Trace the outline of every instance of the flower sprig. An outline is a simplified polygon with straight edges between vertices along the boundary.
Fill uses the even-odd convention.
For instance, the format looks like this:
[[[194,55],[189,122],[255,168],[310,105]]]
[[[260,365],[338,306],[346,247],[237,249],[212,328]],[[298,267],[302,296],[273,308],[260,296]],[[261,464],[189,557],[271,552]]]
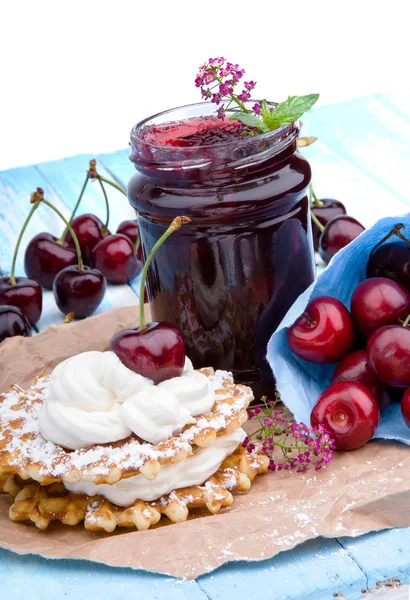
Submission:
[[[225,118],[227,111],[231,113],[230,119],[243,123],[249,129],[262,133],[274,130],[286,124],[290,124],[298,119],[313,106],[319,97],[319,93],[302,96],[289,96],[287,100],[274,106],[269,104],[264,100],[254,103],[251,111],[245,104],[251,97],[251,92],[257,84],[252,80],[243,82],[243,90],[239,94],[235,93],[235,88],[246,73],[244,69],[240,69],[238,64],[229,63],[223,56],[217,58],[210,58],[208,62],[201,66],[195,80],[195,85],[201,89],[202,98],[210,101],[218,106],[217,115],[221,119]]]
[[[243,446],[251,453],[257,451],[267,455],[270,460],[268,469],[272,471],[289,470],[295,468],[297,472],[303,472],[312,464],[317,472],[332,460],[335,447],[334,442],[322,424],[316,427],[309,427],[305,424],[286,419],[284,412],[275,409],[279,396],[274,400],[269,400],[265,397],[261,397],[261,404],[248,409],[248,415],[250,419],[258,419],[260,427],[243,441]],[[280,460],[273,454],[277,448],[281,451]]]

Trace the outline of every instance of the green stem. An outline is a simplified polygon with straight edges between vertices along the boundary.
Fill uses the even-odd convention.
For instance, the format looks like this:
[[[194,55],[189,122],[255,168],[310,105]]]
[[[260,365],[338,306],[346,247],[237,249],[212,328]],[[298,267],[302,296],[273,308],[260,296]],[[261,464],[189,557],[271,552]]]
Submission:
[[[239,105],[243,112],[248,113],[250,112],[245,106],[243,102],[238,99],[236,95],[232,93],[233,94],[229,94],[232,100],[236,102]],[[223,80],[217,74],[215,70],[214,72],[214,76],[217,81],[221,84],[223,84]]]
[[[15,273],[15,269],[18,251],[21,243],[22,238],[29,222],[32,216],[40,204],[41,200],[37,200],[33,205],[23,224],[22,228],[19,234],[14,251],[12,261],[9,281],[11,285],[16,285]]]
[[[410,314],[409,314],[403,324],[403,327],[407,327],[409,325],[410,321]]]
[[[103,227],[103,233],[105,236],[108,230],[108,226],[110,217],[110,211],[108,197],[103,183],[99,177],[98,179],[99,183],[101,187],[104,197],[106,206],[106,219],[105,223]]]
[[[321,207],[325,204],[320,200],[318,199],[315,193],[313,187],[311,182],[309,187],[310,189],[310,199],[309,197],[310,202],[309,202],[311,206],[320,207]],[[313,197],[314,202],[312,204],[312,195]]]
[[[70,233],[73,239],[76,250],[78,262],[78,269],[83,272],[84,268],[84,264],[83,263],[81,249],[79,244],[78,239],[70,223],[56,207],[48,201],[46,199],[42,198],[41,202],[45,204],[55,212],[62,220],[65,224],[67,229]]]
[[[72,212],[68,222],[71,225],[82,198],[88,182],[89,180],[89,176],[87,172],[87,174],[84,183],[77,201]],[[58,241],[61,245],[64,241],[69,230],[67,225]]]
[[[183,217],[176,217],[172,222],[168,228],[155,244],[149,253],[146,260],[141,274],[140,291],[139,299],[140,303],[140,320],[139,329],[146,329],[146,324],[144,306],[144,290],[148,269],[154,255],[160,246],[165,242],[167,238],[184,225],[190,222],[190,218],[182,216]]]
[[[119,191],[126,196],[127,196],[127,193],[125,189],[120,185],[115,182],[104,177],[99,174],[98,175],[98,179],[109,185],[110,185]]]
[[[324,231],[324,227],[323,225],[318,219],[315,214],[311,211],[310,214],[312,222],[315,224],[321,233]]]
[[[137,252],[140,246],[140,237],[139,234],[134,245],[134,251]]]

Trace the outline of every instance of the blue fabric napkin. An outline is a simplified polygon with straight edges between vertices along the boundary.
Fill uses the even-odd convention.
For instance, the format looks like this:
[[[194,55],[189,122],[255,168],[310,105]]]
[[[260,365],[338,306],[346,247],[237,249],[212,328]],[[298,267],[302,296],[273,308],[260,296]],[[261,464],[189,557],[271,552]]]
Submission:
[[[287,344],[286,330],[303,312],[310,299],[324,295],[329,295],[341,300],[350,311],[350,299],[353,291],[359,282],[364,280],[369,253],[375,244],[379,241],[398,223],[405,224],[404,235],[410,236],[410,213],[396,217],[390,217],[382,219],[369,229],[365,231],[349,245],[336,254],[327,267],[316,280],[294,303],[269,341],[267,357],[277,380],[277,386],[283,401],[293,413],[296,420],[309,424],[311,411],[320,393],[327,388],[336,365],[315,365],[295,356]],[[393,401],[382,415],[379,426],[374,437],[395,440],[410,445],[410,429],[406,425],[402,417],[399,403]]]

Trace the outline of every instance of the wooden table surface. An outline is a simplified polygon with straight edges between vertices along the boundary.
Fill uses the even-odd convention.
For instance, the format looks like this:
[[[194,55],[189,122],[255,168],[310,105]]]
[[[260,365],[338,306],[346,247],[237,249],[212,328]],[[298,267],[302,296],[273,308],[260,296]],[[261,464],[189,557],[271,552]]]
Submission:
[[[387,585],[403,584],[402,591],[395,589],[394,598],[409,598],[408,581],[410,573],[410,529],[394,529],[355,538],[315,539],[268,560],[252,563],[245,562],[229,564],[192,582],[130,569],[109,568],[92,562],[68,560],[47,560],[35,555],[22,556],[0,549],[0,597],[15,599],[46,600],[61,598],[80,600],[96,597],[109,600],[135,598],[146,600],[254,600],[317,600],[341,597],[352,599],[361,598],[364,590],[374,590],[376,585],[387,580]],[[410,91],[396,93],[378,94],[314,110],[304,118],[303,135],[316,135],[320,141],[302,151],[312,164],[315,190],[319,197],[336,197],[344,202],[349,212],[368,227],[383,216],[399,215],[410,211]],[[4,274],[9,270],[14,243],[29,208],[30,193],[39,185],[47,197],[68,217],[78,196],[91,155],[81,155],[57,161],[0,172],[0,272]],[[102,174],[114,178],[125,186],[133,172],[126,149],[96,157]],[[22,262],[25,245],[34,234],[45,229],[57,234],[62,228],[55,214],[42,206],[35,214],[25,235],[17,266],[17,274],[23,274]],[[129,285],[110,286],[98,313],[113,307],[136,305],[138,301],[138,278]],[[109,188],[111,212],[110,228],[114,230],[120,221],[135,216],[122,193]],[[80,212],[92,212],[104,219],[104,207],[99,187],[92,183],[84,196]],[[45,292],[43,317],[38,324],[40,330],[62,319],[50,292]]]

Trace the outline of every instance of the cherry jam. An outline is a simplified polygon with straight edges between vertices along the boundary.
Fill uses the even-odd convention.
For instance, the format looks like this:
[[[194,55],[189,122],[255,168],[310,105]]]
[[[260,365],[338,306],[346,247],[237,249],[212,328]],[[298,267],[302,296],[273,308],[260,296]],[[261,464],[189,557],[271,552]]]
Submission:
[[[129,201],[137,212],[144,257],[150,250],[175,216],[187,215],[193,222],[171,236],[155,255],[148,277],[148,292],[153,320],[172,322],[180,327],[184,336],[187,353],[196,368],[207,366],[232,371],[236,381],[253,384],[259,380],[269,384],[275,380],[266,359],[268,341],[292,303],[313,282],[314,270],[312,239],[307,191],[311,176],[310,164],[296,151],[297,123],[263,135],[243,130],[236,122],[217,119],[210,104],[202,103],[166,112],[141,122],[131,132],[131,158],[137,170],[128,187]]]

